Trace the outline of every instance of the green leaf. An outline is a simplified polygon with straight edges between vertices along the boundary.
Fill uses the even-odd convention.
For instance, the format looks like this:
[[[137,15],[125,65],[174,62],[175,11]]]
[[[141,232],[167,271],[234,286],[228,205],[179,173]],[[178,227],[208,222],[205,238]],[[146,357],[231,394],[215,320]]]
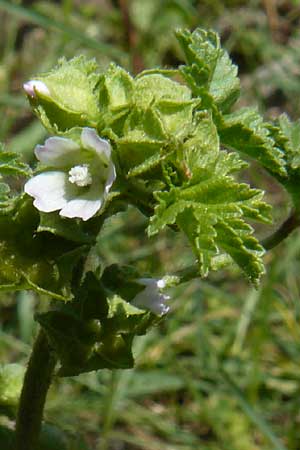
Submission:
[[[144,335],[149,328],[154,324],[157,323],[157,318],[151,312],[140,309],[132,305],[117,295],[115,295],[108,299],[109,307],[109,311],[107,319],[103,321],[103,331],[104,335],[108,334],[112,331],[117,334],[121,333],[123,335]]]
[[[114,292],[124,299],[129,302],[133,298],[144,288],[141,285],[137,283],[137,279],[140,278],[140,274],[138,272],[134,267],[130,266],[120,266],[117,264],[113,264],[105,268],[101,279],[108,292],[112,293]]]
[[[99,320],[105,318],[108,313],[108,305],[105,291],[102,285],[92,272],[88,272],[83,282],[76,293],[74,301],[70,304],[64,304],[60,306],[56,310],[37,315],[37,320],[44,329],[47,334],[52,345],[56,351],[61,364],[60,372],[61,376],[76,375],[80,373],[103,368],[103,361],[98,367],[95,362],[95,353],[100,344],[102,334]]]
[[[191,100],[183,102],[178,102],[170,100],[165,100],[161,99],[155,106],[155,109],[158,113],[160,117],[164,127],[165,131],[171,136],[184,136],[187,132],[189,126],[192,121],[192,116],[193,110],[195,106],[195,102]]]
[[[84,228],[82,221],[77,221],[73,219],[61,218],[56,212],[52,213],[44,213],[40,212],[40,222],[37,231],[40,232],[48,232],[53,234],[64,238],[71,241],[83,244],[89,244],[94,243],[95,237],[87,232]]]
[[[38,91],[35,97],[29,97],[31,105],[47,130],[53,133],[63,132],[71,128],[78,126],[95,126],[99,118],[98,98],[95,91],[100,75],[96,72],[98,66],[95,60],[87,61],[82,55],[69,61],[61,59],[58,64],[52,71],[47,74],[41,75],[35,78],[45,83],[49,91],[49,95]]]
[[[92,319],[100,320],[104,319],[108,316],[109,306],[107,300],[107,293],[102,283],[98,279],[94,273],[90,271],[86,273],[84,280],[77,292],[74,300],[71,305],[72,311],[75,311],[79,318],[85,320],[94,320]]]
[[[186,30],[181,30],[177,31],[176,35],[186,57],[187,65],[180,68],[183,75],[195,95],[207,99],[209,95],[221,111],[227,111],[235,102],[239,95],[240,89],[240,83],[237,74],[237,67],[233,65],[226,51],[221,48],[219,38],[217,33],[198,28],[192,33]]]
[[[145,287],[137,282],[140,277],[136,269],[130,266],[121,266],[114,264],[105,269],[102,276],[102,281],[105,287],[111,292],[107,299],[109,307],[108,314],[102,324],[104,334],[114,331],[116,333],[144,335],[149,328],[160,320],[154,314],[136,307],[130,303]]]
[[[15,205],[15,199],[11,192],[10,186],[6,182],[8,176],[12,176],[19,177],[29,176],[31,172],[29,167],[20,160],[20,155],[10,152],[5,151],[4,147],[0,144],[0,215],[10,214],[13,210]]]
[[[146,109],[152,108],[158,115],[164,131],[164,137],[177,135],[178,136],[186,134],[186,129],[190,124],[192,120],[192,113],[195,106],[195,101],[191,99],[191,92],[187,87],[172,80],[167,76],[165,76],[161,73],[156,73],[145,71],[135,78],[133,101],[139,108]]]
[[[286,114],[282,114],[279,118],[279,124],[282,135],[283,142],[286,153],[288,164],[294,171],[300,168],[300,119],[296,122],[292,122]]]
[[[100,132],[104,129],[108,128],[112,130],[117,136],[121,136],[123,132],[124,123],[132,105],[133,84],[133,80],[130,74],[120,67],[113,63],[109,67],[107,71],[100,76],[99,87],[99,108],[102,115],[99,117],[98,128]]]
[[[215,161],[219,152],[219,138],[216,126],[215,125],[209,112],[200,112],[195,116],[193,129],[177,152],[177,159],[180,164],[183,171],[188,178],[192,176],[200,169]]]
[[[126,120],[124,127],[124,136],[117,140],[117,149],[120,160],[122,164],[122,168],[126,171],[130,171],[137,166],[143,165],[147,168],[147,160],[152,159],[155,155],[159,153],[165,142],[166,138],[161,121],[157,113],[152,108],[146,109],[142,109],[135,107]]]
[[[231,175],[245,165],[235,154],[227,154],[221,151],[215,162],[202,166],[197,163],[190,179],[184,182],[179,186],[171,187],[169,191],[155,193],[157,204],[154,215],[150,220],[148,231],[149,235],[153,235],[168,225],[176,224],[187,235],[198,258],[201,276],[206,276],[209,270],[213,269],[213,258],[221,253],[228,254],[242,269],[252,282],[256,283],[264,270],[261,258],[264,251],[256,239],[252,236],[253,228],[245,222],[245,218],[270,223],[270,207],[262,201],[262,191],[255,189],[251,189],[248,185],[236,182]]]
[[[24,163],[20,159],[20,155],[12,152],[5,151],[4,147],[0,145],[0,175],[3,176],[7,175],[22,176],[28,176],[30,173],[30,168]]]
[[[170,79],[170,78],[159,73],[154,73],[146,71],[141,73],[135,78],[134,89],[134,101],[138,106],[147,108],[149,105],[154,104],[160,101],[167,100],[179,103],[190,101],[191,97],[191,92],[187,87],[177,82]]]
[[[99,327],[96,322],[83,320],[77,317],[69,311],[49,311],[49,312],[37,315],[36,318],[47,334],[50,342],[57,354],[61,364],[61,368],[60,372],[66,375],[76,375],[84,371],[84,368],[88,361],[93,351],[93,346],[97,340],[97,336],[99,333]]]
[[[0,216],[0,234],[1,238],[0,249],[0,290],[8,290],[31,289],[57,299],[68,300],[72,297],[71,290],[71,284],[74,266],[87,250],[86,246],[75,248],[74,243],[47,233],[37,233],[39,221],[39,215],[37,211],[32,205],[31,199],[26,196],[22,196],[16,200],[12,214]]]
[[[271,135],[268,125],[263,120],[259,113],[254,108],[244,108],[234,113],[226,115],[224,115],[219,129],[221,143],[228,148],[236,150],[245,154],[256,160],[272,174],[275,175],[286,176],[285,163],[282,150],[276,146],[275,142]]]
[[[51,343],[58,356],[61,366],[58,373],[62,376],[73,376],[82,373],[105,368],[112,369],[131,368],[134,363],[132,353],[132,344],[134,336],[145,334],[149,327],[156,323],[161,319],[152,313],[135,307],[129,303],[144,287],[137,283],[136,279],[138,275],[132,267],[120,267],[116,264],[105,269],[102,277],[99,281],[91,271],[87,273],[83,282],[77,290],[74,301],[67,304],[61,304],[54,310],[37,315],[37,320],[46,332]],[[119,294],[124,294],[124,299]]]
[[[108,111],[113,112],[117,112],[125,107],[129,107],[132,101],[133,87],[133,79],[130,74],[120,67],[113,63],[111,63],[107,71],[101,76],[99,90],[99,104],[101,112],[106,113]]]
[[[133,336],[131,335],[116,334],[111,331],[102,335],[99,321],[95,320],[82,320],[71,311],[50,311],[50,312],[38,315],[37,320],[46,332],[51,343],[58,356],[61,366],[58,373],[61,376],[75,376],[81,373],[107,368],[111,369],[116,368],[129,368],[133,366],[133,360],[131,348]]]

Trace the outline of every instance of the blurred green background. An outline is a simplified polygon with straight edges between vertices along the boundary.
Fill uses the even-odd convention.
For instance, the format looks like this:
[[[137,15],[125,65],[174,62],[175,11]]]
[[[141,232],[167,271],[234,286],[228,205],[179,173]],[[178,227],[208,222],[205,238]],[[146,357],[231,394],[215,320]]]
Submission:
[[[295,233],[265,257],[267,272],[258,291],[254,290],[236,270],[220,272],[208,278],[183,285],[172,291],[171,311],[166,319],[147,336],[136,341],[137,366],[134,370],[92,373],[69,379],[56,379],[50,391],[46,413],[47,422],[63,430],[64,434],[52,426],[44,431],[51,436],[52,444],[40,450],[191,450],[300,450],[300,233]],[[134,73],[144,68],[178,66],[183,60],[173,35],[175,27],[211,27],[220,33],[224,45],[239,68],[242,85],[241,105],[257,105],[266,117],[273,118],[285,111],[295,120],[300,114],[300,0],[131,0],[96,0],[26,1],[0,0],[0,139],[8,148],[21,153],[26,161],[32,161],[34,146],[45,138],[45,131],[33,116],[22,91],[22,84],[36,74],[51,68],[61,56],[71,57],[80,54],[95,58],[103,69],[112,59]],[[140,213],[132,209],[109,220],[100,236],[97,257],[108,263],[117,262],[133,264],[158,276],[172,272],[193,263],[193,257],[186,242],[170,230],[151,240],[145,235],[146,221]],[[46,309],[49,300],[28,292],[21,292],[14,296],[2,293],[0,297],[0,363],[26,363],[36,329],[33,313]],[[275,224],[283,220],[288,211],[287,197],[267,175],[255,167],[244,174],[257,185],[268,190],[267,198],[276,206]],[[1,401],[1,380],[0,376],[0,439],[9,447],[9,429],[13,427],[14,397]],[[272,231],[263,228],[257,232],[264,236]]]

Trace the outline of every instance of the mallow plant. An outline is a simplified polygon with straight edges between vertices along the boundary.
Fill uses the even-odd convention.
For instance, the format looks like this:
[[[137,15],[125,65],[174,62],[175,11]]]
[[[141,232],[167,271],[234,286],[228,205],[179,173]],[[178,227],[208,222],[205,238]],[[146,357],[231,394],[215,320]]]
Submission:
[[[215,32],[198,29],[193,32],[178,30],[176,36],[185,57],[185,64],[177,68],[145,70],[134,77],[121,67],[113,63],[102,72],[94,60],[77,57],[69,61],[62,58],[51,72],[38,75],[24,84],[24,89],[33,110],[50,136],[34,149],[36,163],[32,169],[21,161],[17,155],[2,148],[0,155],[0,172],[2,179],[0,186],[0,279],[2,291],[32,290],[52,298],[50,309],[35,316],[40,328],[24,378],[16,421],[16,450],[37,450],[46,395],[53,376],[65,377],[102,369],[126,369],[135,366],[132,351],[133,340],[167,317],[173,303],[168,293],[169,288],[197,277],[205,278],[211,272],[229,265],[236,265],[253,286],[257,286],[265,271],[263,259],[264,253],[279,243],[300,223],[300,123],[292,123],[286,115],[280,116],[274,123],[266,122],[255,108],[239,108],[236,103],[240,94],[240,84],[236,69]],[[126,209],[130,205],[141,211],[148,220],[148,237],[159,234],[166,226],[185,235],[194,253],[195,265],[174,274],[166,273],[157,277],[150,273],[139,273],[136,267],[94,264],[91,256],[102,226],[110,216]],[[264,191],[249,185],[243,170],[253,161],[278,181],[290,195],[291,213],[287,220],[262,243],[255,236],[254,223],[270,224],[272,220],[271,208],[264,199]],[[16,185],[25,186],[16,192]]]

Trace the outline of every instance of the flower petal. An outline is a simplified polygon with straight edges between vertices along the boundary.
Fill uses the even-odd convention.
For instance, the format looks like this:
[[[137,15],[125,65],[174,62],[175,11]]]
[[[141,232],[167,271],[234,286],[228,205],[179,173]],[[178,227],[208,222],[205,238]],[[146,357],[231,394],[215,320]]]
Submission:
[[[61,209],[67,204],[66,191],[67,174],[59,171],[51,171],[42,173],[32,178],[25,184],[24,189],[27,194],[35,198],[33,205],[39,210],[45,212],[52,212]]]
[[[112,161],[109,167],[109,170],[107,179],[105,184],[104,191],[106,197],[110,189],[116,178],[116,172],[114,164],[113,165]]]
[[[164,280],[160,280],[149,278],[142,278],[137,281],[141,284],[145,286],[145,289],[137,294],[131,303],[138,308],[147,309],[151,311],[155,314],[160,316],[166,314],[169,310],[169,306],[165,305],[166,301],[170,299],[170,297],[160,292],[160,289],[165,286]]]
[[[35,149],[35,154],[38,160],[44,164],[54,167],[63,167],[67,165],[72,165],[75,163],[76,157],[80,148],[77,143],[70,139],[59,137],[50,137],[45,141],[45,145],[37,145]]]
[[[110,160],[111,156],[111,148],[110,144],[107,140],[101,139],[93,128],[86,127],[82,129],[81,137],[81,141],[84,148],[91,149],[97,152],[98,156],[106,163]]]
[[[90,194],[86,194],[86,195],[78,197],[69,201],[61,210],[59,214],[64,217],[73,218],[80,218],[85,221],[89,220],[89,219],[95,215],[102,205],[102,198],[96,198]]]
[[[50,92],[48,88],[45,83],[39,80],[31,80],[23,84],[23,87],[25,91],[30,97],[34,98],[36,97],[36,93],[39,93],[45,96],[50,96]]]

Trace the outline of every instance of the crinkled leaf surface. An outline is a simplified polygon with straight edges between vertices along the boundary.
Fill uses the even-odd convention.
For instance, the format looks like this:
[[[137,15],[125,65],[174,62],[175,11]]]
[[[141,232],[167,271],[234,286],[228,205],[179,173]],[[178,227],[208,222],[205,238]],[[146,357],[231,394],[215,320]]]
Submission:
[[[207,93],[221,111],[225,111],[229,109],[239,96],[240,88],[240,83],[237,74],[237,67],[231,61],[226,51],[221,48],[218,35],[212,31],[206,31],[198,28],[192,34],[188,31],[178,31],[176,35],[186,57],[187,65],[180,68],[183,75],[193,92],[196,96],[208,98]]]
[[[22,177],[30,175],[30,168],[20,160],[20,155],[10,152],[5,151],[4,147],[1,144],[0,149],[0,215],[7,214],[11,211],[14,207],[15,202],[11,192],[10,186],[6,182],[8,176]]]
[[[71,299],[71,284],[73,269],[78,261],[87,251],[86,246],[75,247],[73,243],[47,233],[36,233],[39,221],[39,215],[31,201],[25,196],[18,198],[15,202],[14,208],[9,215],[0,216],[0,233],[1,237],[0,248],[0,289],[5,290],[32,289],[38,292],[48,294],[54,298],[66,300]]]
[[[196,129],[196,135],[192,139],[191,145],[187,142],[179,154],[178,165],[185,161],[186,169],[186,176],[180,184],[170,186],[169,190],[154,193],[157,203],[154,215],[151,219],[148,231],[151,236],[156,233],[167,225],[176,225],[186,234],[192,245],[199,261],[201,275],[205,276],[212,267],[212,261],[214,257],[224,253],[228,254],[242,269],[255,284],[264,270],[262,261],[263,249],[252,235],[253,231],[252,227],[245,222],[246,218],[269,223],[270,219],[270,207],[262,201],[263,194],[260,190],[252,189],[246,184],[237,182],[233,177],[233,173],[245,167],[245,163],[238,158],[236,154],[219,151],[219,142],[215,127],[210,117],[204,114]]]
[[[125,71],[113,63],[106,72],[102,74],[100,84],[100,106],[102,114],[98,126],[100,132],[108,133],[116,142],[117,149],[123,170],[135,176],[149,170],[160,161],[160,153],[175,136],[181,136],[187,133],[187,129],[190,125],[195,102],[191,97],[191,91],[185,86],[161,74],[147,71],[143,72],[134,79]]]
[[[185,54],[187,64],[180,68],[183,75],[194,95],[202,100],[198,109],[208,109],[212,111],[219,133],[222,144],[228,148],[239,151],[256,160],[272,174],[282,176],[286,176],[285,165],[282,149],[278,147],[273,139],[268,127],[260,115],[255,109],[245,108],[229,114],[230,109],[239,95],[239,83],[236,66],[232,64],[228,54],[221,47],[218,35],[211,31],[197,29],[192,33],[185,31],[178,31],[177,37]]]
[[[20,176],[28,176],[30,173],[30,168],[24,163],[20,159],[20,155],[12,152],[5,151],[4,147],[0,145],[0,172],[1,176],[9,175]]]
[[[244,108],[236,112],[223,116],[222,123],[219,129],[221,142],[227,147],[238,151],[244,153],[257,161],[270,172],[282,176],[286,175],[285,164],[282,150],[277,147],[266,124],[258,112],[252,108]]]
[[[119,292],[125,292],[127,297],[133,298],[143,287],[132,280],[132,272],[114,265],[106,269],[100,282],[92,272],[88,272],[83,283],[79,288],[74,301],[70,304],[61,305],[59,309],[38,315],[37,319],[47,334],[59,358],[61,366],[59,370],[59,376],[71,376],[90,371],[105,368],[131,368],[134,363],[132,353],[132,342],[135,335],[145,334],[146,330],[159,320],[155,315],[135,307],[117,294],[113,294],[112,287]],[[115,282],[111,285],[112,281],[111,277],[115,275]],[[131,277],[125,279],[130,272]]]
[[[61,59],[56,67],[50,73],[36,77],[36,79],[44,82],[50,92],[49,96],[37,91],[36,96],[29,98],[33,108],[45,127],[52,133],[63,132],[76,126],[95,126],[98,120],[99,115],[98,100],[95,90],[100,76],[97,72],[98,66],[94,59],[89,61],[81,56],[68,61]]]
[[[294,171],[300,168],[300,119],[296,122],[291,121],[286,114],[282,114],[279,119],[280,130],[283,136],[286,153],[288,164]]]

